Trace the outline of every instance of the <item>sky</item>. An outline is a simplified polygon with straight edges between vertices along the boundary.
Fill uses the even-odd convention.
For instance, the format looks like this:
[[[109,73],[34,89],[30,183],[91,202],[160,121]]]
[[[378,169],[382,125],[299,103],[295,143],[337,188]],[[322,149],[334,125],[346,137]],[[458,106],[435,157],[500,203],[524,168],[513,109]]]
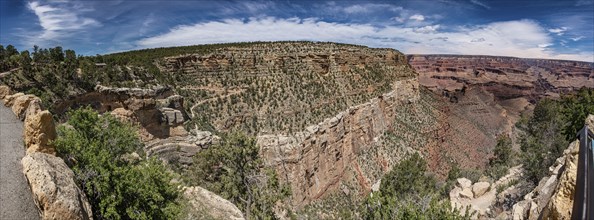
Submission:
[[[0,0],[0,44],[16,46],[20,50],[31,49],[35,44],[43,48],[61,46],[66,49],[74,49],[78,54],[89,55],[102,54],[148,48],[231,42],[307,40],[312,41],[328,41],[386,48],[393,48],[407,54],[454,54],[510,56],[531,58],[561,59],[594,62],[594,0],[502,0],[498,1],[476,0],[353,1],[349,0],[324,1],[304,0],[255,1],[159,0],[78,1],[72,0]]]

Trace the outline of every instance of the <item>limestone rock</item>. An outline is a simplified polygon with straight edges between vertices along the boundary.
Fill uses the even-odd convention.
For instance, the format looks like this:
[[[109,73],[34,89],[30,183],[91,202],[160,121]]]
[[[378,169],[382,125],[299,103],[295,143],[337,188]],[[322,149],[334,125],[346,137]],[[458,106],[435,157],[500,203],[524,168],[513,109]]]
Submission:
[[[167,124],[171,126],[173,126],[181,124],[184,122],[184,118],[182,113],[180,110],[169,108],[161,108],[161,112],[163,116],[163,121]]]
[[[245,219],[242,212],[231,202],[207,190],[197,186],[191,187],[185,187],[184,190],[183,196],[190,201],[189,202],[192,209],[188,214],[187,219],[221,219],[240,220]]]
[[[486,182],[477,182],[472,186],[472,190],[474,194],[475,197],[479,197],[481,196],[490,189],[490,183]]]
[[[11,91],[9,87],[8,86],[0,85],[0,99],[4,99],[6,96],[11,94]]]
[[[16,93],[11,95],[6,95],[3,100],[6,107],[10,107],[12,106],[15,99],[26,94],[22,93]]]
[[[465,198],[470,198],[468,199],[474,198],[474,196],[472,190],[469,188],[465,188],[459,193],[460,197]]]
[[[84,193],[78,188],[74,180],[74,174],[67,166],[61,158],[48,154],[35,152],[26,155],[21,162],[23,166],[23,171],[29,183],[36,203],[42,212],[42,218],[49,220],[75,220],[92,219],[92,214],[91,207],[86,198]]]
[[[20,120],[24,120],[25,118],[25,113],[26,113],[30,103],[33,102],[37,103],[36,106],[38,106],[37,109],[41,108],[39,104],[41,101],[40,99],[33,95],[21,95],[23,96],[16,97],[12,103],[12,107],[11,108],[14,113]]]
[[[57,137],[55,127],[51,113],[46,110],[30,116],[26,118],[24,125],[24,139],[28,154],[34,152],[42,152],[51,154],[55,154],[55,148],[49,143]]]
[[[517,203],[513,206],[512,219],[515,220],[520,220],[527,219],[528,215],[528,212],[530,209],[531,202],[529,201],[522,201],[518,203]]]
[[[203,148],[207,148],[212,145],[217,143],[220,141],[220,137],[217,136],[208,131],[206,131],[192,130],[190,136],[188,137],[190,141],[199,146]]]
[[[458,178],[456,184],[457,182],[457,186],[461,187],[463,189],[470,188],[472,185],[472,181],[466,178]]]
[[[579,142],[575,140],[565,152],[566,157],[565,160],[565,169],[559,178],[558,184],[556,187],[555,192],[552,196],[547,206],[543,211],[543,217],[553,219],[570,219],[572,211],[575,192],[575,187],[577,175],[577,168],[579,152]]]

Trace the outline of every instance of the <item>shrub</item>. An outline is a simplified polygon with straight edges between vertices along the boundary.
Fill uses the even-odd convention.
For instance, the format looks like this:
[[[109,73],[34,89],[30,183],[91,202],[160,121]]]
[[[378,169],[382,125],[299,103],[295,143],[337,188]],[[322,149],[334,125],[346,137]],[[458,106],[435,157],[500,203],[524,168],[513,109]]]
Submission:
[[[245,214],[247,219],[270,219],[275,218],[274,211],[274,207],[278,201],[287,197],[290,192],[289,188],[281,186],[276,174],[273,170],[263,169],[263,164],[259,156],[259,149],[256,144],[255,139],[239,132],[230,132],[232,133],[222,134],[222,139],[220,143],[198,153],[194,159],[194,163],[185,177],[191,185],[198,184],[213,192],[222,196],[238,206]]]
[[[174,185],[170,184],[172,177],[161,162],[153,158],[138,162],[129,162],[123,159],[125,154],[140,150],[141,143],[136,135],[135,129],[129,125],[121,122],[109,115],[100,116],[89,107],[68,112],[68,126],[60,126],[58,130],[58,137],[54,143],[60,156],[64,158],[74,171],[77,182],[86,194],[92,207],[94,219],[168,219],[175,218],[180,209],[177,199],[179,193]]]
[[[509,167],[513,162],[513,153],[511,139],[506,136],[500,136],[497,141],[497,145],[495,147],[494,151],[494,155],[489,161],[489,166],[487,170],[487,174],[492,178],[496,180],[500,178],[506,174]]]
[[[365,201],[361,207],[361,217],[364,219],[468,219],[470,215],[468,212],[463,215],[456,209],[452,210],[450,202],[440,194],[440,190],[434,177],[426,174],[426,163],[417,152],[402,161],[383,177],[381,182],[380,191],[372,193]]]

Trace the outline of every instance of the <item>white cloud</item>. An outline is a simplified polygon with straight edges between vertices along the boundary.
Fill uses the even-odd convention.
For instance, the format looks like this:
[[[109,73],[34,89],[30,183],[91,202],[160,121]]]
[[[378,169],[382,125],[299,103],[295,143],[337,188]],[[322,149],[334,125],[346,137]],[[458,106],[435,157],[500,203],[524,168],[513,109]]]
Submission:
[[[553,40],[546,29],[531,20],[521,20],[489,23],[484,25],[455,27],[444,30],[439,24],[420,27],[385,26],[379,27],[368,24],[342,23],[328,22],[316,19],[302,19],[298,18],[284,19],[265,17],[267,18],[232,19],[204,22],[191,25],[184,25],[175,27],[163,34],[142,39],[136,42],[138,48],[190,45],[199,44],[254,41],[280,41],[297,40],[330,41],[365,45],[373,47],[391,47],[410,54],[416,53],[433,54],[437,53],[490,55],[581,60],[592,62],[594,58],[591,53],[561,54],[550,48],[541,46],[552,44]]]
[[[86,11],[83,9],[77,8],[77,6],[71,8],[59,7],[64,5],[65,1],[52,3],[61,3],[59,4],[45,4],[35,1],[33,2],[29,2],[27,6],[39,19],[39,25],[42,27],[43,31],[37,38],[44,40],[54,40],[65,36],[74,34],[74,31],[81,30],[86,28],[101,25],[96,20],[78,15],[76,11]]]
[[[425,19],[425,17],[423,15],[419,14],[415,14],[411,16],[410,15],[409,19],[419,21],[424,21]]]
[[[559,27],[561,28],[556,28],[548,29],[549,32],[556,34],[560,36],[564,34],[564,32],[568,31],[567,30],[567,27]]]
[[[414,28],[413,30],[418,33],[429,33],[436,32],[440,27],[440,25],[438,24],[436,25],[429,25],[417,28]]]

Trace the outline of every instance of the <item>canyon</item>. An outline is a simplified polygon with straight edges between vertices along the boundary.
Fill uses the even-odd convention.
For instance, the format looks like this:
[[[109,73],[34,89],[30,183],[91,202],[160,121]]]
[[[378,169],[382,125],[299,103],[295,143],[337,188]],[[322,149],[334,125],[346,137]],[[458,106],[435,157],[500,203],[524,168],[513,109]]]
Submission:
[[[64,120],[67,110],[89,105],[101,113],[109,113],[138,127],[147,156],[155,156],[182,171],[192,165],[194,155],[218,142],[220,133],[239,130],[255,137],[265,166],[276,171],[281,182],[291,187],[291,197],[285,202],[295,209],[301,209],[338,196],[358,201],[378,188],[383,175],[410,153],[418,152],[425,158],[432,175],[443,181],[453,167],[480,172],[487,167],[499,136],[516,136],[515,124],[524,115],[530,114],[536,102],[543,98],[556,98],[584,87],[594,88],[594,64],[585,62],[485,56],[433,55],[405,55],[396,50],[332,43],[296,42],[272,42],[203,46],[196,46],[196,50],[185,49],[183,53],[164,56],[151,55],[150,65],[154,65],[161,75],[148,77],[156,80],[149,82],[138,82],[139,77],[125,69],[133,69],[130,64],[114,64],[122,75],[127,74],[131,85],[143,85],[143,88],[126,88],[113,85],[97,85],[91,91],[79,92],[54,102],[51,109],[59,120]],[[12,74],[4,77],[3,82],[16,82],[22,80]],[[187,194],[208,194],[193,187]]]

